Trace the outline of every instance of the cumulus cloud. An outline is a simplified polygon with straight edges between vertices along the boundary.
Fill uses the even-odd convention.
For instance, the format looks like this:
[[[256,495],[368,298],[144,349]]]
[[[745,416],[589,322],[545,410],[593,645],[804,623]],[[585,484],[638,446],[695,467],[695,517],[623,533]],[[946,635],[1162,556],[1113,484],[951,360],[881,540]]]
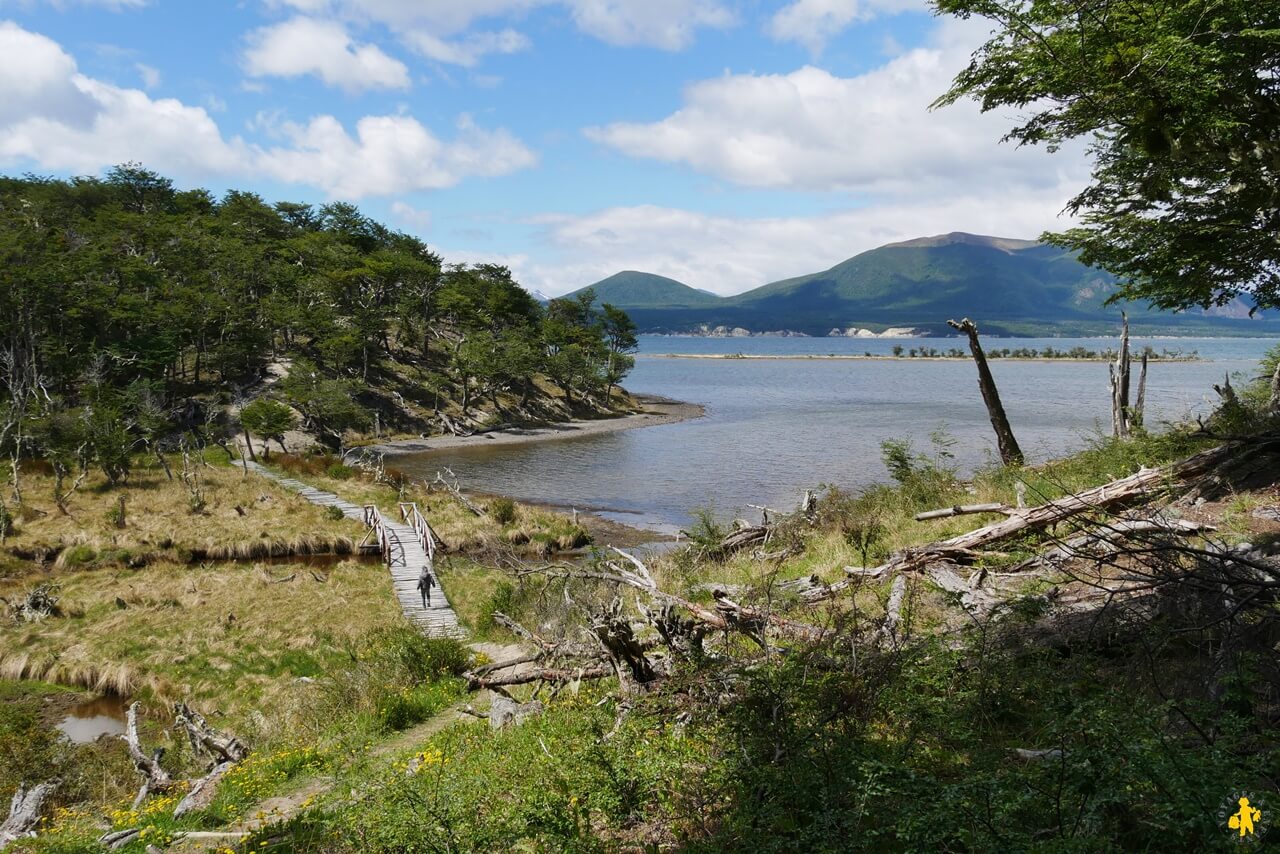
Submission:
[[[411,85],[408,70],[405,64],[389,56],[374,44],[355,44],[339,22],[297,17],[281,23],[261,28],[249,34],[244,59],[245,72],[254,77],[281,77],[290,78],[308,75],[316,76],[327,85],[353,92],[381,88],[404,89]]]
[[[154,99],[141,90],[118,87],[78,73],[75,60],[54,41],[10,22],[0,23],[0,90],[10,95],[0,102],[0,165],[27,164],[56,171],[91,172],[125,161],[140,161],[157,170],[190,178],[221,176],[242,180],[258,176],[319,188],[334,198],[352,198],[449,187],[468,177],[501,175],[533,164],[535,155],[507,131],[479,129],[469,117],[461,117],[453,140],[443,140],[411,116],[368,116],[357,121],[351,133],[333,116],[317,116],[302,124],[264,118],[261,129],[275,141],[269,147],[225,136],[206,110],[171,99]]]
[[[530,48],[529,38],[511,28],[500,31],[472,33],[452,41],[437,37],[424,30],[413,30],[405,33],[402,38],[410,47],[425,57],[439,62],[473,68],[485,56],[491,54],[513,54]]]
[[[786,74],[729,74],[689,85],[682,108],[657,122],[644,123],[623,122],[586,130],[590,138],[631,156],[684,164],[696,170],[742,186],[784,189],[935,193],[937,184],[1040,183],[1054,180],[1058,168],[1077,168],[1082,159],[996,144],[1010,123],[1008,117],[981,113],[970,102],[931,112],[929,106],[967,61],[979,33],[974,27],[945,25],[933,46],[912,50],[865,74],[844,78],[810,65]]]
[[[808,216],[784,217],[731,217],[657,206],[616,207],[585,215],[549,215],[538,219],[542,249],[503,258],[524,285],[552,294],[563,294],[627,268],[655,272],[722,295],[737,293],[779,279],[824,270],[860,252],[893,242],[958,230],[994,235],[1035,239],[1043,230],[1066,227],[1070,222],[1056,215],[1076,185],[1066,181],[1059,185],[1007,194],[996,189],[942,200],[905,200]],[[447,258],[465,255],[445,249]]]
[[[855,21],[870,19],[878,14],[912,10],[925,10],[925,5],[919,0],[796,0],[774,13],[765,29],[775,40],[799,42],[815,54],[820,53],[828,40]]]
[[[688,46],[699,28],[723,28],[735,23],[735,15],[719,0],[470,0],[464,3],[453,0],[274,0],[275,5],[283,5],[309,13],[328,13],[362,21],[375,21],[388,26],[411,42],[424,38],[440,40],[464,32],[475,22],[487,19],[519,15],[539,7],[556,6],[565,10],[580,30],[610,44],[647,46],[677,51]]]
[[[432,213],[428,210],[419,209],[401,200],[394,201],[390,208],[392,216],[397,222],[421,232],[429,230],[432,223]]]

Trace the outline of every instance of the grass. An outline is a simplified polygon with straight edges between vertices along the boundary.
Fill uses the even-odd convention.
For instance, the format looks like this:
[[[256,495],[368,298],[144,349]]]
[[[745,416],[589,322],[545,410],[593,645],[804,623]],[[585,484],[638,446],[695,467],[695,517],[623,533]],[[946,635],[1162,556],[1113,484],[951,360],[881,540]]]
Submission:
[[[590,542],[589,533],[562,514],[500,498],[475,497],[479,504],[495,504],[501,510],[478,517],[447,493],[432,490],[392,470],[388,470],[388,477],[404,483],[403,491],[387,483],[377,482],[367,475],[333,477],[331,458],[284,455],[272,456],[270,465],[317,488],[330,492],[358,505],[375,504],[388,518],[399,519],[399,502],[414,501],[452,553],[515,553],[527,556],[544,556],[556,551],[578,548]]]
[[[138,461],[127,484],[111,489],[100,474],[93,472],[67,502],[67,513],[60,512],[53,498],[54,478],[41,465],[28,466],[21,479],[23,503],[8,505],[16,518],[16,528],[0,549],[0,576],[29,571],[32,560],[53,560],[55,569],[80,569],[101,566],[138,566],[157,560],[184,562],[192,560],[248,559],[299,554],[350,552],[364,532],[358,522],[333,520],[320,508],[266,480],[225,464],[198,467],[203,508],[193,513],[188,489],[179,479],[169,480],[154,459]],[[120,497],[125,503],[124,526],[116,524]]]
[[[0,677],[34,679],[159,701],[188,699],[206,707],[215,706],[232,719],[247,720],[256,708],[288,709],[310,690],[297,679],[320,677],[343,664],[353,641],[371,629],[396,626],[402,617],[381,563],[348,561],[328,569],[322,583],[302,564],[208,563],[195,568],[166,562],[141,569],[114,568],[58,574],[60,605],[68,616],[31,623],[0,622]],[[9,599],[21,592],[22,585],[10,581],[0,592]]]

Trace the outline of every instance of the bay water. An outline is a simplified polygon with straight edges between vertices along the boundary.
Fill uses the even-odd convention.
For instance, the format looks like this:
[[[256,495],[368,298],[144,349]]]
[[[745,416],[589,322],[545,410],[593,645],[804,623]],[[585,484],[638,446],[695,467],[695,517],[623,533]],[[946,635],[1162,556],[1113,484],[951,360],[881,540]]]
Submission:
[[[525,445],[478,446],[405,455],[394,460],[397,467],[430,479],[440,467],[451,467],[465,488],[595,512],[635,526],[671,534],[688,523],[695,508],[710,508],[722,519],[737,515],[748,504],[792,508],[805,489],[829,483],[853,490],[889,478],[880,456],[882,441],[903,438],[927,453],[933,434],[941,430],[955,442],[949,448],[963,472],[994,459],[995,442],[970,359],[837,360],[805,357],[893,353],[893,347],[964,348],[963,339],[717,338],[642,336],[636,367],[624,384],[631,392],[659,395],[705,406],[706,417],[675,424]],[[1041,461],[1080,449],[1111,429],[1107,363],[1075,360],[1020,361],[993,359],[990,364],[1015,433],[1031,462]],[[1149,367],[1146,421],[1153,429],[1210,411],[1218,399],[1211,387],[1229,373],[1238,386],[1257,374],[1259,358],[1277,341],[1259,338],[1201,339],[1135,339],[1133,346],[1198,354],[1197,361],[1153,361]],[[983,338],[988,353],[1003,348],[1105,349],[1117,347],[1117,339],[1003,339]],[[671,354],[787,357],[752,359],[670,358]]]

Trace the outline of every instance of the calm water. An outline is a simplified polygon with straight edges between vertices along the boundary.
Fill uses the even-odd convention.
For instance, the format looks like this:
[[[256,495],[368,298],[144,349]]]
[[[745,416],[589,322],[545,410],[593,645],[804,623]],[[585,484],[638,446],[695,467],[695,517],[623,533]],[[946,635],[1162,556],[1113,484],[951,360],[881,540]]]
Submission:
[[[942,427],[957,441],[951,450],[963,468],[971,468],[993,458],[995,445],[971,361],[708,360],[654,357],[661,353],[791,354],[889,354],[894,344],[945,349],[963,344],[959,339],[889,340],[885,339],[773,338],[719,339],[644,336],[636,368],[625,384],[633,392],[656,394],[705,405],[707,417],[678,424],[525,446],[482,447],[405,456],[396,465],[430,478],[440,466],[451,466],[466,487],[598,511],[632,524],[669,532],[688,522],[693,508],[713,506],[719,516],[729,516],[749,503],[790,508],[805,488],[826,483],[855,488],[888,478],[879,456],[882,440],[902,437],[927,450],[931,433]],[[994,360],[991,367],[1016,434],[1027,456],[1038,461],[1082,446],[1110,426],[1107,364],[1075,361],[1019,362]],[[1152,363],[1148,376],[1147,423],[1165,423],[1208,410],[1216,398],[1210,387],[1227,373],[1251,376],[1274,339],[1140,339],[1135,346],[1198,352],[1203,362]],[[1112,339],[990,339],[983,339],[988,350],[1004,347],[1105,349],[1117,345]]]

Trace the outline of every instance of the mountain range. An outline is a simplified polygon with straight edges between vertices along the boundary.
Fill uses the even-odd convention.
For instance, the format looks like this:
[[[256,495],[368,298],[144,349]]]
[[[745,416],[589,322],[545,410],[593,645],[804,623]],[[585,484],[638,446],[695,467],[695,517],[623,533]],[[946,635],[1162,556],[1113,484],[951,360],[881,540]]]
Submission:
[[[783,331],[821,336],[856,327],[878,332],[891,327],[911,327],[923,334],[950,334],[945,320],[969,315],[985,332],[1009,335],[1065,335],[1114,334],[1123,307],[1136,331],[1147,334],[1280,334],[1280,320],[1248,318],[1244,305],[1237,303],[1209,311],[1167,312],[1132,303],[1104,305],[1119,288],[1115,277],[1080,263],[1070,251],[1038,242],[957,232],[890,244],[861,253],[824,271],[773,282],[733,296],[721,297],[666,277],[627,270],[590,285],[599,301],[626,309],[643,332],[696,332],[717,326],[757,333]]]

